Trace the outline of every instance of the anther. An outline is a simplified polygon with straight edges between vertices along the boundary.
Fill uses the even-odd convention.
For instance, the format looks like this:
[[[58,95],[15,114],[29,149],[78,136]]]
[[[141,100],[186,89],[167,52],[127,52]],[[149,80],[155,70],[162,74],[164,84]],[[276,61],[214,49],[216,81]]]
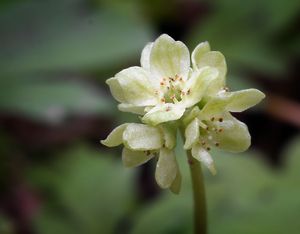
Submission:
[[[223,122],[223,118],[219,118],[219,122]]]
[[[215,117],[213,117],[212,116],[211,121],[214,121],[215,119]]]
[[[165,103],[165,98],[161,98],[161,102]]]
[[[203,141],[200,143],[204,146],[206,143],[207,142]]]
[[[211,148],[209,147],[205,148],[208,150],[206,151],[210,151]]]
[[[167,107],[166,110],[167,112],[171,110],[171,107]]]
[[[215,144],[216,148],[217,147],[220,145],[217,141]]]
[[[191,91],[190,92],[190,88],[189,90],[188,88],[187,95],[189,95]]]
[[[164,82],[160,82],[160,85],[163,86],[164,84]]]
[[[221,133],[223,130],[222,128],[217,131]]]

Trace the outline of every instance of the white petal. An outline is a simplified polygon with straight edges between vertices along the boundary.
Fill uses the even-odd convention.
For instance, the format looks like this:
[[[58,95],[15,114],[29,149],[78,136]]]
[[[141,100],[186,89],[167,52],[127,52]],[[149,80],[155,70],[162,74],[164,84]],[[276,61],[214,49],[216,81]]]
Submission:
[[[165,143],[166,148],[171,149],[173,149],[176,145],[176,140],[177,126],[176,126],[173,124],[163,124],[160,126],[162,130]]]
[[[174,39],[167,35],[163,33],[154,43],[151,51],[150,58],[150,67],[151,73],[160,78],[175,77],[176,74],[186,80],[189,70],[190,64],[189,52],[187,47],[182,42],[178,41],[174,41]]]
[[[265,96],[263,93],[256,89],[246,89],[248,90],[243,90],[235,92],[223,92],[220,94],[216,96],[207,103],[202,110],[200,115],[209,119],[210,118],[216,115],[221,114],[225,111],[240,112],[245,110],[255,105],[261,101]]]
[[[165,148],[162,148],[160,151],[159,159],[156,166],[155,177],[158,184],[161,188],[169,188],[172,184],[175,179],[178,172],[178,167],[176,159],[173,151]]]
[[[150,54],[154,43],[152,42],[150,43],[148,43],[144,48],[141,54],[141,58],[140,62],[142,67],[148,70],[150,69]]]
[[[145,163],[155,156],[154,154],[150,154],[142,151],[133,151],[124,147],[122,153],[122,157],[123,165],[126,167],[136,167]]]
[[[200,144],[197,144],[193,146],[192,151],[192,156],[206,166],[210,171],[214,176],[216,173],[216,171],[213,160],[210,154],[203,148],[202,148]]]
[[[183,106],[170,103],[165,103],[167,104],[160,105],[153,108],[147,113],[146,113],[142,119],[143,122],[154,126],[160,123],[179,119],[184,113],[185,109]]]
[[[179,194],[179,193],[181,189],[182,178],[179,168],[176,175],[176,176],[171,186],[170,187],[171,192],[173,192],[175,194]]]
[[[141,124],[131,123],[133,124],[129,124],[123,133],[123,142],[126,147],[132,150],[137,150],[141,151],[146,150],[152,150],[161,148],[163,145],[163,139],[162,134],[158,128],[153,127],[142,124]]]
[[[208,42],[206,41],[207,42],[203,42],[197,45],[195,49],[193,51],[191,56],[192,60],[192,64],[194,69],[198,69],[198,61],[201,61],[201,59],[203,56],[205,54],[210,51],[210,46]]]
[[[251,143],[251,137],[248,130],[247,125],[242,122],[238,120],[228,113],[228,114],[224,115],[223,120],[222,122],[215,121],[214,127],[218,129],[222,129],[222,132],[213,133],[213,140],[219,143],[219,148],[227,151],[234,152],[239,153],[237,152],[242,152],[248,149]]]
[[[155,89],[150,81],[151,77],[149,73],[144,68],[138,67],[129,67],[131,68],[125,69],[118,73],[115,77],[117,79],[120,86],[122,88],[123,96],[126,100],[125,103],[132,104],[138,106],[143,106],[154,105],[158,103],[158,98],[155,93]],[[110,85],[111,89],[114,87]]]
[[[105,140],[101,140],[101,143],[106,146],[111,147],[117,146],[123,143],[123,133],[128,125],[129,124],[125,123],[117,127],[109,134]]]
[[[124,95],[123,90],[117,79],[114,77],[112,78],[111,78],[107,80],[106,81],[106,82],[109,86],[111,92],[113,96],[117,101],[122,102],[126,102],[125,96]]]
[[[129,112],[140,115],[144,115],[144,111],[145,107],[141,106],[137,106],[130,104],[122,103],[118,105],[118,109],[121,111],[125,112]]]
[[[187,80],[184,90],[183,90],[185,94],[182,98],[182,104],[187,107],[190,107],[194,105],[200,101],[204,95],[206,91],[212,83],[216,79],[218,75],[218,71],[216,69],[208,67],[205,67],[195,72],[194,71],[190,79]]]
[[[198,118],[196,118],[186,127],[185,132],[185,138],[186,140],[184,145],[184,149],[191,149],[193,144],[199,139],[200,131],[199,126],[199,122]]]

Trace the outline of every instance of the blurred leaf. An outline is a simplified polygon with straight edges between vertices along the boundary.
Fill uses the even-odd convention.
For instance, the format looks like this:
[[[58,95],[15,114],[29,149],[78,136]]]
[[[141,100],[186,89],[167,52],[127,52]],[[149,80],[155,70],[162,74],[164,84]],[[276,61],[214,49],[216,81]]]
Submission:
[[[287,3],[279,0],[271,1],[262,1],[256,0],[247,2],[236,0],[232,1],[221,0],[211,3],[212,10],[210,15],[193,28],[188,38],[193,47],[201,41],[209,40],[213,50],[220,50],[226,57],[230,67],[229,74],[236,69],[245,68],[257,70],[265,73],[274,74],[283,73],[287,62],[287,49],[290,43],[278,44],[277,38],[296,19],[300,9],[300,3],[296,0],[292,0]],[[293,35],[289,35],[289,41],[294,40]]]
[[[272,172],[257,161],[252,159],[257,155],[253,152],[245,153],[234,156],[217,151],[213,152],[218,172],[217,176],[213,177],[205,170],[208,208],[209,228],[209,233],[216,234],[229,234],[234,233],[257,234],[270,233],[275,234],[288,233],[297,233],[300,227],[298,220],[300,203],[299,199],[300,191],[298,184],[300,159],[299,157],[300,143],[299,138],[296,145],[298,150],[292,151],[293,157],[285,174]],[[172,226],[177,228],[178,233],[192,233],[191,227],[192,213],[191,203],[192,199],[191,187],[185,187],[179,197],[168,194],[139,214],[136,225],[133,230],[133,234],[140,233],[145,233],[141,230],[147,230],[147,233],[172,233]],[[153,225],[153,223],[159,223],[159,225]],[[171,222],[174,217],[174,223]]]
[[[15,233],[14,230],[12,222],[6,217],[0,213],[0,233],[3,234],[11,234]]]
[[[75,233],[87,233],[91,234],[104,233],[112,233],[126,213],[128,212],[134,197],[132,185],[132,173],[123,169],[120,162],[115,162],[110,155],[101,155],[101,153],[86,147],[77,147],[65,154],[60,156],[56,163],[31,169],[30,176],[35,183],[35,187],[45,192],[43,199],[47,201],[42,208],[40,213],[35,220],[35,226],[37,233],[49,234],[56,233],[62,234]]]
[[[39,81],[23,83],[24,82],[13,82],[10,84],[3,84],[0,88],[0,110],[12,113],[22,114],[32,118],[41,120],[42,121],[50,121],[55,122],[60,121],[67,116],[71,114],[96,114],[107,115],[112,113],[112,108],[109,100],[104,95],[100,93],[100,90],[94,90],[93,87],[78,82],[56,81],[50,80],[52,81]]]
[[[126,60],[131,56],[139,54],[140,50],[149,39],[151,29],[147,24],[133,16],[132,12],[121,14],[109,8],[101,8],[101,11],[89,8],[85,1],[72,1],[68,0],[60,1],[55,0],[51,1],[29,1],[23,4],[13,4],[8,8],[3,9],[0,15],[0,34],[3,35],[0,40],[0,69],[3,74],[21,74],[25,72],[29,72],[59,70],[74,70],[92,68],[102,69]]]

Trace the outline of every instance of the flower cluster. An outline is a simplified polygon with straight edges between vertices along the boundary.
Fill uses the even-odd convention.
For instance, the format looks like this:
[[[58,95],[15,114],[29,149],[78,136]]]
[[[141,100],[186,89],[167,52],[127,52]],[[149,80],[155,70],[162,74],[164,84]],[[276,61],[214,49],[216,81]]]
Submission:
[[[215,169],[212,158],[209,152],[212,147],[216,147],[232,152],[243,152],[250,146],[251,138],[246,125],[232,116],[229,112],[241,112],[255,105],[266,96],[257,89],[250,89],[232,92],[226,87],[225,80],[227,68],[224,56],[219,52],[210,50],[208,42],[200,43],[193,51],[190,59],[189,49],[181,42],[173,40],[170,36],[163,34],[153,42],[146,45],[142,52],[141,59],[141,66],[130,67],[118,73],[114,77],[107,80],[111,92],[115,99],[120,102],[118,106],[119,110],[140,115],[142,123],[125,123],[114,129],[105,140],[101,141],[105,146],[112,147],[123,144],[122,160],[126,167],[133,167],[138,166],[157,156],[158,160],[155,173],[155,177],[159,186],[163,188],[170,188],[174,193],[178,193],[180,189],[181,179],[180,173],[174,152],[177,129],[181,130],[185,139],[184,149],[191,150],[192,156],[203,163],[214,175]]]

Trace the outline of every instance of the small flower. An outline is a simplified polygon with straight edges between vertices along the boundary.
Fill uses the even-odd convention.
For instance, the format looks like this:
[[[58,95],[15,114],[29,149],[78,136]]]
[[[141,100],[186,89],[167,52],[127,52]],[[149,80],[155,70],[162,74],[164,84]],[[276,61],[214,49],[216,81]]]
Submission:
[[[143,124],[133,123],[126,123],[119,126],[112,131],[105,140],[102,140],[101,143],[109,147],[113,147],[121,144],[125,145],[122,152],[122,160],[125,167],[136,167],[148,161],[154,157],[158,156],[158,161],[156,166],[155,177],[158,184],[161,188],[170,188],[171,191],[175,193],[179,193],[181,182],[181,177],[174,151],[173,150],[176,144],[176,128],[169,125],[161,125],[158,127],[154,127]]]
[[[108,79],[107,82],[114,97],[120,102],[119,107],[120,110],[144,115],[142,119],[143,122],[154,126],[160,123],[180,119],[183,115],[186,109],[193,106],[201,100],[211,83],[218,77],[223,76],[224,71],[219,72],[218,67],[210,66],[212,64],[200,62],[199,64],[195,63],[200,50],[196,48],[196,52],[192,55],[193,66],[195,69],[190,68],[190,57],[188,48],[182,42],[173,40],[170,36],[163,34],[154,42],[150,43],[143,49],[141,57],[141,67],[132,67],[123,70],[115,75],[115,77]]]
[[[255,105],[262,100],[265,96],[263,93],[255,89],[249,89],[235,92],[227,92],[221,91],[208,101],[201,110],[196,106],[186,117],[185,122],[187,126],[185,130],[185,139],[186,139],[184,147],[186,149],[192,149],[192,156],[200,161],[209,168],[212,173],[216,173],[212,159],[209,152],[212,147],[217,147],[223,150],[234,152],[242,152],[248,149],[251,143],[251,137],[245,124],[239,121],[230,114],[230,112],[241,112]]]

